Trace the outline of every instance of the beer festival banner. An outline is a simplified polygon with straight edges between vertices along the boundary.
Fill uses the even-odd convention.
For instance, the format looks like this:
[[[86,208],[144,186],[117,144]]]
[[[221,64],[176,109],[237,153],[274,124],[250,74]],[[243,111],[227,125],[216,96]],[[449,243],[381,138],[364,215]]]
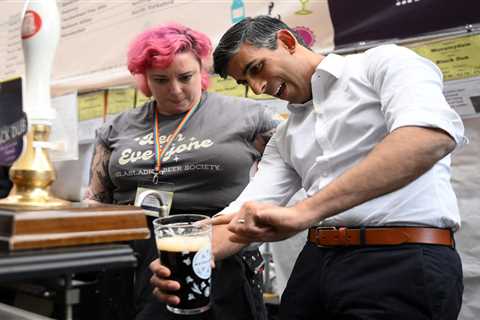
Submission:
[[[206,33],[214,44],[219,40],[223,32],[233,24],[247,16],[266,14],[280,18],[298,31],[310,46],[316,49],[333,49],[333,33],[327,1],[252,1],[244,0],[222,1],[143,0],[131,1],[88,1],[70,0],[58,2],[61,19],[61,39],[56,53],[53,71],[53,93],[60,93],[73,89],[96,89],[125,83],[131,81],[125,66],[126,60],[126,52],[128,45],[135,35],[147,28],[163,23],[177,21]],[[23,60],[20,37],[20,24],[23,1],[2,1],[0,5],[1,14],[0,21],[0,65],[0,79],[23,74]]]

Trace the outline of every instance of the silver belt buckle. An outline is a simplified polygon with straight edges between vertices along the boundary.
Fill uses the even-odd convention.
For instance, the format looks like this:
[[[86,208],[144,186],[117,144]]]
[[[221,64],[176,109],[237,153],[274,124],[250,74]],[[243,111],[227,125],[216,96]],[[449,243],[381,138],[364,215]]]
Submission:
[[[326,246],[318,244],[319,242],[320,244],[321,240],[319,237],[317,232],[320,231],[337,231],[338,229],[337,227],[333,226],[328,226],[330,227],[324,226],[315,226],[311,228],[314,229],[315,235],[317,239],[317,243],[314,244],[318,247],[328,248],[331,246]]]
[[[333,231],[337,232],[335,238],[338,242],[338,246],[346,246],[344,247],[351,245],[349,242],[350,238],[348,234],[350,228],[344,227],[338,227],[334,226],[332,227],[320,227],[316,230],[319,231],[323,231],[321,230],[328,231]],[[335,246],[337,245],[332,245]]]
[[[338,230],[338,228],[334,226],[329,227],[321,226],[317,226],[313,228],[315,228],[315,230],[322,231],[334,231]]]

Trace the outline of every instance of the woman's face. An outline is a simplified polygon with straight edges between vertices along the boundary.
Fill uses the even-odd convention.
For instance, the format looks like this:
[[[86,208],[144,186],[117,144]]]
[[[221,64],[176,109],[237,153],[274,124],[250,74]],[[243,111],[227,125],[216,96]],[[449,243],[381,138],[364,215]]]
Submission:
[[[200,102],[202,92],[201,81],[201,67],[199,62],[192,52],[186,52],[177,54],[170,65],[165,69],[149,68],[146,72],[147,83],[156,101],[157,108],[159,113],[165,115],[173,115],[183,113],[189,110]]]

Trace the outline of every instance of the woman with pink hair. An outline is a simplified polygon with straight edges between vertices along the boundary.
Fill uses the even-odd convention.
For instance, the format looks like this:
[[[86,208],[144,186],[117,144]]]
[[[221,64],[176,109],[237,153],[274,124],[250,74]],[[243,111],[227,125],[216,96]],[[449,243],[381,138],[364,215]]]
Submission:
[[[98,130],[92,165],[88,199],[105,203],[134,204],[140,187],[161,192],[173,192],[170,214],[193,213],[212,215],[220,211],[238,196],[249,181],[249,172],[252,166],[259,158],[267,141],[276,125],[267,109],[252,100],[225,96],[208,92],[208,62],[211,56],[212,47],[207,35],[178,24],[168,24],[147,30],[136,37],[128,49],[128,68],[135,77],[139,89],[152,99],[144,105],[120,114]],[[261,291],[262,276],[260,272],[262,260],[258,250],[242,250],[241,246],[229,242],[222,225],[213,229],[214,242],[213,249],[216,265],[212,277],[212,309],[201,315],[190,316],[194,319],[267,319]],[[147,265],[158,257],[155,242],[152,236],[149,240],[135,241],[132,245],[138,256],[139,264],[135,276],[135,295],[136,319],[175,319],[179,316],[165,310],[165,305],[154,297],[149,280],[152,274]],[[216,256],[220,246],[229,246],[231,255],[227,257]],[[152,216],[147,216],[152,233]],[[149,210],[160,211],[159,205]]]

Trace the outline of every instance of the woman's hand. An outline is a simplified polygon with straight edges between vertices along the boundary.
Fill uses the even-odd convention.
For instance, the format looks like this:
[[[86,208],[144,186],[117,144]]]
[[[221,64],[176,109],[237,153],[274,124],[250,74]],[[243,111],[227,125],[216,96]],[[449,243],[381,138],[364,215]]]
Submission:
[[[153,294],[160,300],[168,304],[172,305],[176,305],[180,303],[180,298],[177,296],[172,294],[172,291],[176,291],[180,289],[180,284],[176,281],[170,280],[167,278],[171,276],[171,271],[166,267],[160,264],[159,259],[155,259],[150,265],[150,270],[152,271],[153,275],[150,280],[150,282],[154,287]]]

